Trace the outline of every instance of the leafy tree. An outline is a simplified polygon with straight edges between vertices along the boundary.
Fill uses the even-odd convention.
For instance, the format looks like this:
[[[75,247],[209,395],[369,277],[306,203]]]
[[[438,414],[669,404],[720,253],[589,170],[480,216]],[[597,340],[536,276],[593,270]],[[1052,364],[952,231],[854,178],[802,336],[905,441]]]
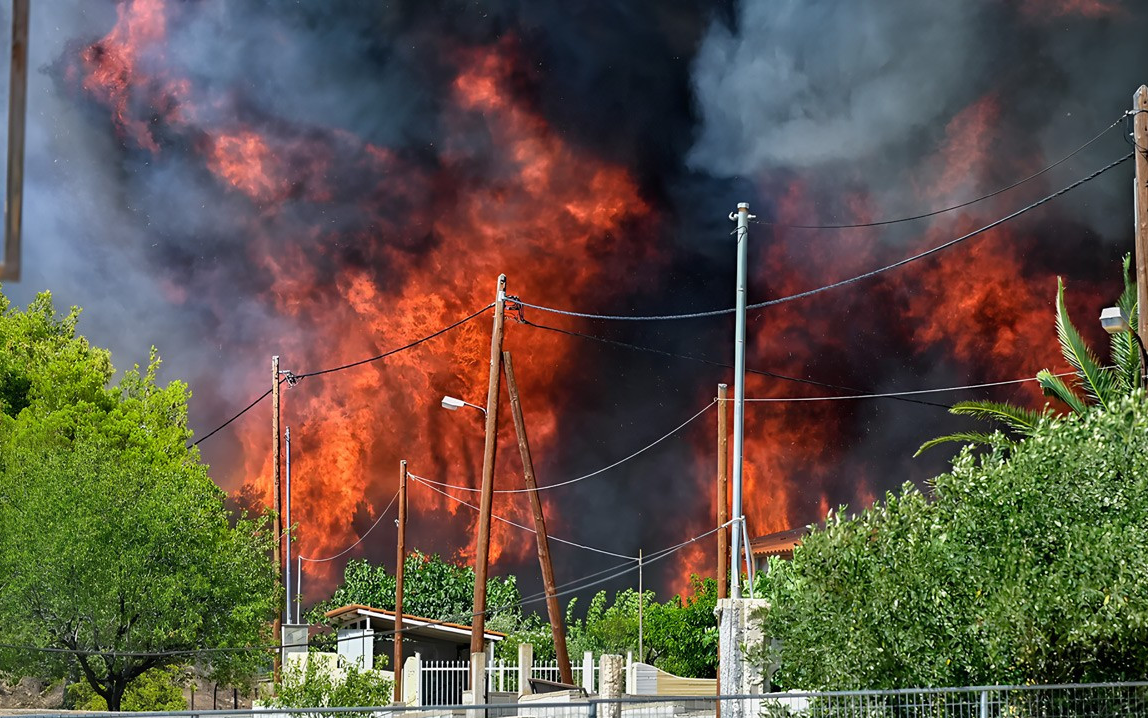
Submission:
[[[413,551],[407,557],[404,566],[404,613],[437,620],[469,624],[473,608],[474,573],[471,567],[448,562],[439,556]],[[396,577],[382,565],[374,566],[365,560],[352,560],[345,565],[343,581],[335,590],[331,598],[314,606],[307,614],[309,623],[326,624],[325,612],[345,605],[360,604],[393,611],[395,607]],[[490,608],[486,623],[488,629],[510,633],[518,629],[522,621],[521,597],[515,576],[489,578],[487,586],[487,601]]]
[[[1103,366],[1070,319],[1065,303],[1063,282],[1058,278],[1056,329],[1062,354],[1075,372],[1077,389],[1073,388],[1048,369],[1041,370],[1036,377],[1045,394],[1058,399],[1073,412],[1081,413],[1093,406],[1106,409],[1141,386],[1141,358],[1140,349],[1133,331],[1119,332],[1110,336],[1112,366]],[[1048,408],[1037,411],[1004,403],[984,401],[965,401],[952,406],[951,413],[1000,423],[1014,437],[1031,435],[1044,417],[1050,413]],[[938,444],[955,441],[979,444],[1009,445],[1013,439],[1002,435],[979,432],[961,432],[932,439],[921,446],[917,454]],[[1117,304],[1129,318],[1130,327],[1135,327],[1137,322],[1137,291],[1131,273],[1131,256],[1125,255],[1123,262],[1124,290]]]
[[[365,706],[384,706],[392,701],[393,683],[376,670],[361,670],[353,663],[337,673],[328,662],[313,654],[301,661],[289,663],[283,670],[281,682],[276,685],[275,696],[271,703],[272,707],[295,708],[319,708]],[[303,714],[318,718],[327,715],[321,712]],[[370,715],[353,713],[349,716]]]
[[[267,659],[258,653],[226,650],[269,642],[267,623],[275,608],[274,567],[267,556],[272,538],[259,522],[232,518],[224,508],[222,491],[211,482],[195,448],[188,448],[187,389],[183,383],[157,384],[158,357],[153,349],[146,371],[131,369],[115,386],[109,352],[91,346],[76,331],[79,309],[58,317],[48,294],[42,294],[22,313],[0,296],[0,621],[12,643],[71,651],[84,677],[111,710],[120,710],[128,685],[149,670],[175,664],[204,648],[226,649],[204,655],[215,678],[234,682],[251,673]],[[0,666],[19,674],[60,675],[70,658],[44,651],[0,651]]]
[[[183,668],[173,665],[165,667],[150,669],[142,674],[128,686],[122,699],[121,710],[134,712],[143,711],[180,711],[187,710],[187,702],[183,694]],[[108,710],[107,703],[103,697],[96,693],[88,683],[78,683],[70,685],[68,693],[76,710],[100,712]]]
[[[967,447],[953,462],[952,471],[934,480],[932,502],[911,485],[852,519],[834,513],[824,529],[811,532],[789,562],[773,562],[764,584],[770,607],[763,615],[767,635],[781,639],[779,684],[804,689],[837,689],[1107,681],[1142,678],[1148,655],[1148,409],[1142,389],[1113,399],[1106,410],[1042,418],[1028,438],[978,456]]]

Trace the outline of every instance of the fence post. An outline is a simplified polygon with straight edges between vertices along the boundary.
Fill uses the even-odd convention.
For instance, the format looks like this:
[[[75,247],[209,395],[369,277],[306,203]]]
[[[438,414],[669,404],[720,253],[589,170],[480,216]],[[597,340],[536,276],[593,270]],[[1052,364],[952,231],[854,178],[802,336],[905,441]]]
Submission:
[[[530,685],[529,681],[532,674],[533,658],[533,644],[523,643],[518,646],[518,691],[519,695],[526,695],[531,693]]]
[[[600,697],[610,702],[604,703],[604,713],[603,718],[620,718],[621,712],[620,699],[624,689],[624,660],[622,656],[605,654],[600,657],[599,693]]]
[[[594,672],[594,660],[592,651],[586,651],[583,656],[582,669],[582,686],[588,695],[593,694],[595,689]]]
[[[980,712],[979,714],[980,718],[988,718],[988,690],[982,690],[980,694]]]

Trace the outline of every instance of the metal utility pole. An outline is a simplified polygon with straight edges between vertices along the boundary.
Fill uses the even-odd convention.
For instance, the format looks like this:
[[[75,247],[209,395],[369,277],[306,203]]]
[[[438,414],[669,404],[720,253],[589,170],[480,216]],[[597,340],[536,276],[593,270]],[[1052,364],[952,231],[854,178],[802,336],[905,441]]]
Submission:
[[[484,638],[490,530],[496,450],[498,407],[500,391],[501,366],[505,304],[506,274],[500,274],[497,283],[495,309],[492,332],[485,431],[485,445],[484,449],[478,533],[476,540],[474,601],[472,621],[471,654],[484,653],[485,643]]]
[[[12,41],[11,50],[7,172],[6,184],[4,253],[0,267],[0,280],[20,280],[22,215],[24,172],[28,56],[29,12],[30,0],[12,0]]]
[[[639,605],[638,648],[639,662],[644,663],[644,579],[643,550],[639,549],[638,565],[639,571]]]
[[[1143,337],[1148,336],[1148,86],[1143,85],[1135,92],[1133,100],[1133,118],[1135,154],[1134,208],[1135,214],[1135,250],[1138,311],[1138,334]]]
[[[748,203],[739,203],[736,212],[729,215],[730,219],[737,222],[737,270],[735,337],[733,469],[732,513],[735,523],[732,527],[731,556],[730,597],[736,599],[741,597],[739,561],[740,549],[740,523],[744,522],[742,498],[744,420],[745,342],[745,331],[748,237],[748,224],[751,217]]]
[[[282,550],[281,546],[282,534],[281,492],[280,480],[281,446],[280,421],[280,358],[276,354],[272,359],[272,422],[273,444],[272,451],[273,473],[273,501],[275,538],[273,552],[276,569],[276,591],[282,584]],[[273,672],[276,683],[280,680],[282,650],[276,652],[273,661]],[[273,626],[273,632],[276,641],[281,643],[281,629],[282,617],[277,610]]]
[[[561,682],[570,685],[574,683],[567,647],[563,615],[557,596],[557,591],[549,548],[548,537],[542,505],[538,494],[536,477],[533,466],[518,389],[513,369],[510,351],[503,353],[503,365],[517,439],[524,470],[524,478],[532,508],[537,541],[537,549],[543,580],[547,607]]]
[[[290,426],[285,428],[285,490],[284,499],[285,533],[284,563],[285,571],[285,621],[290,624],[292,618],[291,603],[292,587],[290,567],[291,561],[291,444]]]
[[[727,598],[728,590],[729,542],[729,529],[726,525],[729,519],[728,474],[729,466],[728,443],[728,385],[719,383],[717,393],[718,408],[717,431],[717,524],[719,528],[717,562],[717,590],[719,599]]]
[[[406,553],[405,541],[406,535],[407,507],[407,462],[403,459],[400,463],[400,475],[398,500],[396,586],[395,619],[393,642],[394,646],[393,668],[394,678],[394,698],[396,703],[403,703],[403,622],[404,572]]]

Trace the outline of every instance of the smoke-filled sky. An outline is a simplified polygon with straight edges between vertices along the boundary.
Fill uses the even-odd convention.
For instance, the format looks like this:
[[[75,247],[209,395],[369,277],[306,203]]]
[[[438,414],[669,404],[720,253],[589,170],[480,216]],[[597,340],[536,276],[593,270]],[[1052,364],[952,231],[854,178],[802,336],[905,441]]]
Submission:
[[[430,333],[490,303],[500,271],[523,301],[592,313],[646,315],[732,307],[735,247],[727,214],[744,200],[760,221],[750,227],[750,302],[788,295],[861,273],[954,238],[1057,190],[1128,152],[1123,123],[1069,161],[1021,187],[953,212],[885,227],[811,230],[778,226],[864,223],[928,212],[1001,188],[1058,160],[1119,119],[1148,73],[1148,10],[1131,0],[806,1],[394,2],[251,0],[56,0],[33,7],[23,279],[3,290],[21,305],[42,289],[85,310],[80,328],[125,368],[158,346],[167,378],[189,381],[192,425],[201,437],[267,389],[273,353],[298,374],[370,357]],[[1042,208],[929,259],[813,298],[751,312],[747,365],[754,369],[873,393],[1025,378],[1059,362],[1052,322],[1056,276],[1064,276],[1077,323],[1099,342],[1093,317],[1118,294],[1120,257],[1132,247],[1130,162]],[[442,394],[484,401],[491,313],[389,359],[284,387],[283,422],[293,428],[295,511],[304,556],[335,554],[370,528],[395,494],[400,458],[422,478],[474,487],[481,463],[481,416],[438,408]],[[558,483],[625,458],[703,409],[731,371],[510,322],[505,345],[513,353],[540,483]],[[754,536],[819,521],[833,505],[863,506],[905,481],[922,482],[944,469],[949,450],[910,458],[920,442],[966,425],[935,405],[884,400],[750,404],[746,413],[746,511]],[[657,550],[705,532],[715,524],[716,411],[712,408],[672,438],[600,476],[545,493],[552,534],[628,556]],[[661,322],[585,321],[526,309],[527,322],[724,363],[732,361],[732,316]],[[270,413],[266,401],[200,446],[216,480],[244,508],[270,499]],[[462,559],[473,557],[473,512],[417,483],[411,490],[410,545]],[[517,572],[526,594],[540,585],[531,536],[495,523],[494,573]],[[713,574],[713,537],[648,568],[646,581],[664,593],[683,588],[690,570]],[[620,559],[558,544],[553,551],[560,584],[619,563]],[[746,384],[751,397],[807,397],[850,392],[757,375]],[[521,488],[521,469],[508,416],[502,417],[497,488]],[[1030,384],[922,397],[939,405],[977,397],[1043,404]],[[394,527],[387,516],[352,554],[393,565]],[[303,582],[310,600],[321,598],[342,569],[342,559],[312,568]],[[522,495],[503,494],[495,512],[524,524],[531,520]],[[632,573],[605,586],[636,585]]]

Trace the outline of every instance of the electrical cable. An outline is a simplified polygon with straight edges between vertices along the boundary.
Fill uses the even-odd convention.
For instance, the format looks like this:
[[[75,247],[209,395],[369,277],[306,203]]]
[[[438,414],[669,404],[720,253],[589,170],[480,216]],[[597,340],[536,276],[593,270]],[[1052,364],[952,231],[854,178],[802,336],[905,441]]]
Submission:
[[[139,658],[203,655],[225,653],[275,651],[287,648],[308,648],[309,643],[166,650],[162,651],[98,651],[0,643],[0,649],[16,650],[39,653]],[[555,596],[560,597],[602,584],[638,570],[637,558],[628,558],[627,562],[559,585]],[[660,560],[688,545],[704,538],[731,524],[732,520],[691,539],[653,553],[643,560],[644,565]],[[546,600],[547,595],[544,591],[510,604],[487,609],[481,613],[487,615]],[[468,618],[472,620],[479,613],[472,612],[457,614],[451,617],[420,623],[420,628],[450,624]],[[374,633],[375,638],[392,636],[397,632],[393,630]],[[347,636],[335,639],[336,643],[349,640],[362,640],[362,636]],[[611,574],[587,583],[587,579],[607,573]]]
[[[302,374],[287,373],[287,377],[280,380],[280,384],[286,382],[293,386],[300,379],[332,373],[355,367],[382,359],[422,344],[474,319],[493,307],[495,303],[491,303],[475,312],[433,333],[405,345],[374,356],[344,365]],[[209,433],[188,445],[188,449],[201,443],[232,423],[258,404],[271,394],[273,390],[269,389],[243,409]]]
[[[243,409],[210,432],[197,440],[188,444],[186,448],[189,449],[198,445],[232,423],[253,408],[271,394],[274,389],[269,389],[254,400]],[[285,380],[280,380],[281,385]]]
[[[633,459],[666,440],[694,421],[715,405],[716,400],[712,400],[705,407],[664,435],[626,457],[590,473],[576,478],[552,484],[540,485],[535,489],[496,489],[493,493],[512,494],[531,493],[570,485],[597,476]],[[481,489],[435,481],[423,478],[422,481],[446,488],[477,493],[481,491]]]
[[[330,561],[338,558],[346,554],[362,542],[381,521],[389,510],[394,504],[398,497],[398,492],[396,492],[387,506],[378,516],[373,524],[353,543],[340,552],[332,556],[324,558],[309,558],[299,555],[298,559],[305,562],[318,563]]]
[[[374,362],[422,344],[476,318],[496,305],[492,302],[467,316],[430,334],[405,345],[365,359],[338,366],[296,375],[296,379],[300,379],[334,373],[369,363]]]
[[[757,309],[786,303],[818,294],[867,279],[933,255],[990,230],[1049,202],[1096,178],[1133,157],[1134,151],[1067,186],[1028,205],[1023,208],[957,238],[879,268],[842,280],[791,295],[749,305],[745,309]],[[545,312],[586,319],[620,321],[662,321],[701,318],[735,313],[735,308],[681,314],[637,316],[629,315],[607,315],[569,311],[530,303],[514,298],[518,304]]]
[[[408,477],[438,493],[476,511],[482,511],[479,507],[452,495],[434,485],[441,482],[435,482],[408,472]],[[637,561],[637,557],[621,554],[559,538],[548,534],[549,539],[559,543],[609,556]],[[523,525],[491,513],[492,518],[530,533],[537,533],[535,529]]]
[[[765,402],[809,402],[902,397],[906,396],[967,390],[1034,382],[1039,381],[1035,377],[957,386],[863,395],[803,397],[747,398],[743,401],[760,403]],[[1062,372],[1053,376],[1062,377],[1072,375],[1076,372]]]
[[[628,343],[565,329],[535,323],[528,320],[521,320],[520,323],[540,329],[579,338],[591,340],[605,344],[691,361],[732,370],[734,365],[691,355],[681,354]],[[864,394],[864,390],[819,381],[806,378],[788,376],[764,370],[748,368],[744,370],[749,373],[792,382]],[[890,399],[948,410],[951,405],[927,401],[897,397],[889,397]]]
[[[756,224],[788,229],[841,229],[878,227],[924,219],[966,207],[994,197],[1024,184],[1046,173],[1067,161],[1094,143],[1124,121],[1130,113],[1125,113],[1106,128],[1079,147],[1057,161],[1030,175],[1011,184],[979,197],[965,201],[955,205],[911,216],[888,220],[883,220],[863,223],[814,225],[806,224],[792,224],[759,220],[749,220]]]

